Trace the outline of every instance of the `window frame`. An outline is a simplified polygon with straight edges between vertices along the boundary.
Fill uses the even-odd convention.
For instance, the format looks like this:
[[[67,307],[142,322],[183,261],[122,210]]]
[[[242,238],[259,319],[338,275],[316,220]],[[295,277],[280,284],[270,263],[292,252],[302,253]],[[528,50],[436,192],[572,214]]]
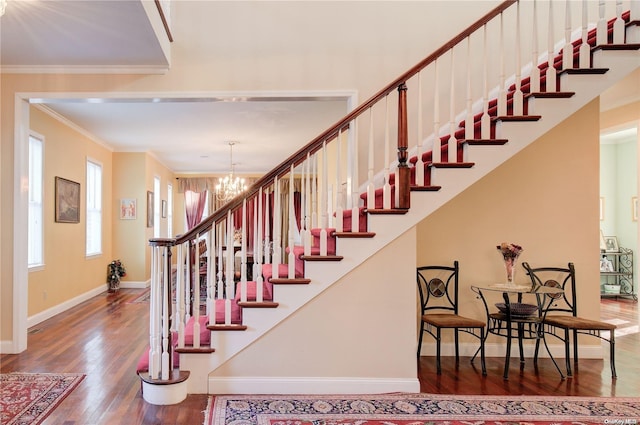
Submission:
[[[85,192],[85,215],[86,219],[85,228],[85,258],[101,256],[103,253],[103,198],[104,192],[103,187],[104,183],[103,176],[103,164],[99,161],[87,156],[85,164],[85,183],[86,187]],[[98,245],[98,250],[89,252],[89,240],[91,219],[96,214],[96,210],[99,218],[98,223],[98,228],[96,234],[99,238]],[[90,194],[90,190],[96,183],[90,184],[90,166],[95,166],[99,171],[99,195],[97,196]],[[93,200],[99,201],[99,206],[91,209]]]

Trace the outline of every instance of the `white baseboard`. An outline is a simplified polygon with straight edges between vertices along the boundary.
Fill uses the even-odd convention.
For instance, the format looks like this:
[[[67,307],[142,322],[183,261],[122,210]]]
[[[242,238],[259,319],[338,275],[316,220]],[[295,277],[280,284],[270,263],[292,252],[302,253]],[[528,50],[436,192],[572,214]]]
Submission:
[[[120,286],[120,288],[127,289],[145,289],[149,287],[150,285],[150,280],[146,280],[148,281],[121,281]]]
[[[420,393],[420,384],[418,378],[379,378],[319,377],[209,377],[209,394],[374,394],[398,392]]]
[[[602,345],[580,345],[579,352],[580,358],[587,359],[602,359],[604,351]],[[502,343],[485,343],[485,357],[505,357],[506,341]],[[461,343],[459,346],[459,354],[464,357],[473,355],[479,347],[477,343]],[[564,345],[550,343],[549,348],[554,358],[564,358]],[[436,347],[434,343],[422,343],[421,356],[435,356],[436,351]],[[455,356],[455,348],[453,342],[449,343],[443,343],[441,346],[441,356]],[[532,341],[528,341],[524,346],[524,355],[528,358],[533,358],[535,345]],[[542,342],[538,353],[540,358],[549,358],[548,353]],[[517,341],[512,341],[511,357],[518,356],[518,348]]]
[[[29,328],[67,310],[103,292],[107,291],[107,285],[105,283],[87,292],[41,312],[27,318],[27,327]]]

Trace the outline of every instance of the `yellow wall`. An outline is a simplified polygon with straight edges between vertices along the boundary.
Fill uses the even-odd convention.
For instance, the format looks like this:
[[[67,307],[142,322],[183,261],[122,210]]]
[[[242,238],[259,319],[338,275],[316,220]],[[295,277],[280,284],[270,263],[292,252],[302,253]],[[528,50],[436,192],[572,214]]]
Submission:
[[[599,100],[594,100],[578,112],[429,216],[418,227],[418,265],[450,263],[457,258],[461,265],[460,310],[461,314],[485,318],[481,303],[471,291],[470,286],[503,282],[505,278],[504,263],[495,246],[503,242],[517,243],[525,248],[519,260],[529,262],[533,267],[547,265],[562,266],[571,261],[575,263],[577,276],[579,312],[595,318],[599,313],[599,270],[598,259],[599,221],[598,210],[599,186]],[[527,282],[521,265],[516,275],[516,282]],[[590,343],[599,343],[594,337]]]
[[[121,153],[114,153],[113,209],[115,218],[114,233],[114,254],[124,262],[127,269],[127,275],[123,280],[123,285],[147,285],[150,278],[150,248],[148,242],[153,236],[153,227],[147,227],[147,191],[154,192],[154,177],[160,177],[160,193],[153,195],[161,200],[167,200],[167,184],[174,180],[173,173],[152,156],[146,153]],[[119,220],[120,201],[124,198],[136,198],[137,211],[136,220]],[[160,237],[166,237],[167,218],[160,218]]]
[[[29,273],[28,315],[31,316],[101,286],[105,287],[107,266],[111,258],[111,226],[113,214],[109,207],[112,203],[111,192],[111,172],[112,166],[111,151],[100,145],[36,108],[30,107],[30,128],[44,137],[44,258],[45,266]],[[102,255],[86,258],[85,253],[86,219],[86,159],[93,159],[102,165],[103,176],[103,216]],[[57,176],[80,183],[81,193],[80,223],[55,223],[54,179]]]

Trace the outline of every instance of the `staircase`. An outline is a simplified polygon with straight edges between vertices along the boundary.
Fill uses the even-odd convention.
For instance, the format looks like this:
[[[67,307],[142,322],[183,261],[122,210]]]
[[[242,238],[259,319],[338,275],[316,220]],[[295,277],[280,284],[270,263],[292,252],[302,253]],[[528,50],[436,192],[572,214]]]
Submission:
[[[180,402],[188,393],[313,392],[367,392],[419,391],[415,370],[415,235],[412,231],[423,219],[570,116],[622,78],[640,67],[640,1],[631,1],[623,14],[623,2],[601,2],[589,27],[586,10],[577,28],[571,21],[571,7],[580,9],[577,2],[549,2],[545,25],[538,25],[536,2],[518,3],[507,0],[368,100],[255,183],[244,195],[232,200],[186,234],[176,238],[152,240],[152,276],[150,310],[150,349],[138,368],[145,400],[156,405]],[[260,367],[259,352],[272,356],[283,349],[300,352],[299,362],[290,365],[291,376],[272,376]],[[348,302],[326,306],[321,295],[335,291],[354,298],[372,280],[389,283],[370,286],[381,293],[361,307]],[[550,43],[545,54],[537,50],[538,33],[554,34],[554,4],[566,6],[562,31],[570,42]],[[331,367],[304,364],[306,347],[326,350]],[[352,355],[373,366],[381,375],[372,380],[351,361],[343,372],[340,361]],[[366,316],[365,325],[338,320],[341,308],[352,308]],[[341,340],[349,337],[361,340],[363,353],[340,353]],[[241,234],[237,267],[234,255],[225,255],[236,233]],[[388,319],[389,298],[394,300],[392,318],[397,324],[377,333]],[[491,74],[488,57],[498,52],[500,66],[496,76]],[[531,34],[530,50],[521,48],[520,35],[525,31]],[[409,125],[417,129],[415,147],[409,147]],[[291,335],[283,332],[301,322],[304,328]],[[327,323],[322,328],[304,327],[312,321]],[[507,39],[517,41],[515,50],[505,47]],[[411,282],[410,287],[393,286],[393,282]],[[381,337],[385,342],[375,345],[369,340]],[[521,64],[521,57],[530,57],[529,65]],[[268,334],[271,346],[263,344]],[[233,368],[238,363],[249,367]]]

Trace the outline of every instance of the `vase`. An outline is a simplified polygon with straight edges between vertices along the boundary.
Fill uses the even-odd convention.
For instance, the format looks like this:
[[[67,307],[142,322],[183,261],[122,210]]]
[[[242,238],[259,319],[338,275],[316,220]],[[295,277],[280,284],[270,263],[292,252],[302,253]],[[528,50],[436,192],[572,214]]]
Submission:
[[[503,256],[504,260],[506,272],[506,285],[515,285],[515,274],[518,256]]]

